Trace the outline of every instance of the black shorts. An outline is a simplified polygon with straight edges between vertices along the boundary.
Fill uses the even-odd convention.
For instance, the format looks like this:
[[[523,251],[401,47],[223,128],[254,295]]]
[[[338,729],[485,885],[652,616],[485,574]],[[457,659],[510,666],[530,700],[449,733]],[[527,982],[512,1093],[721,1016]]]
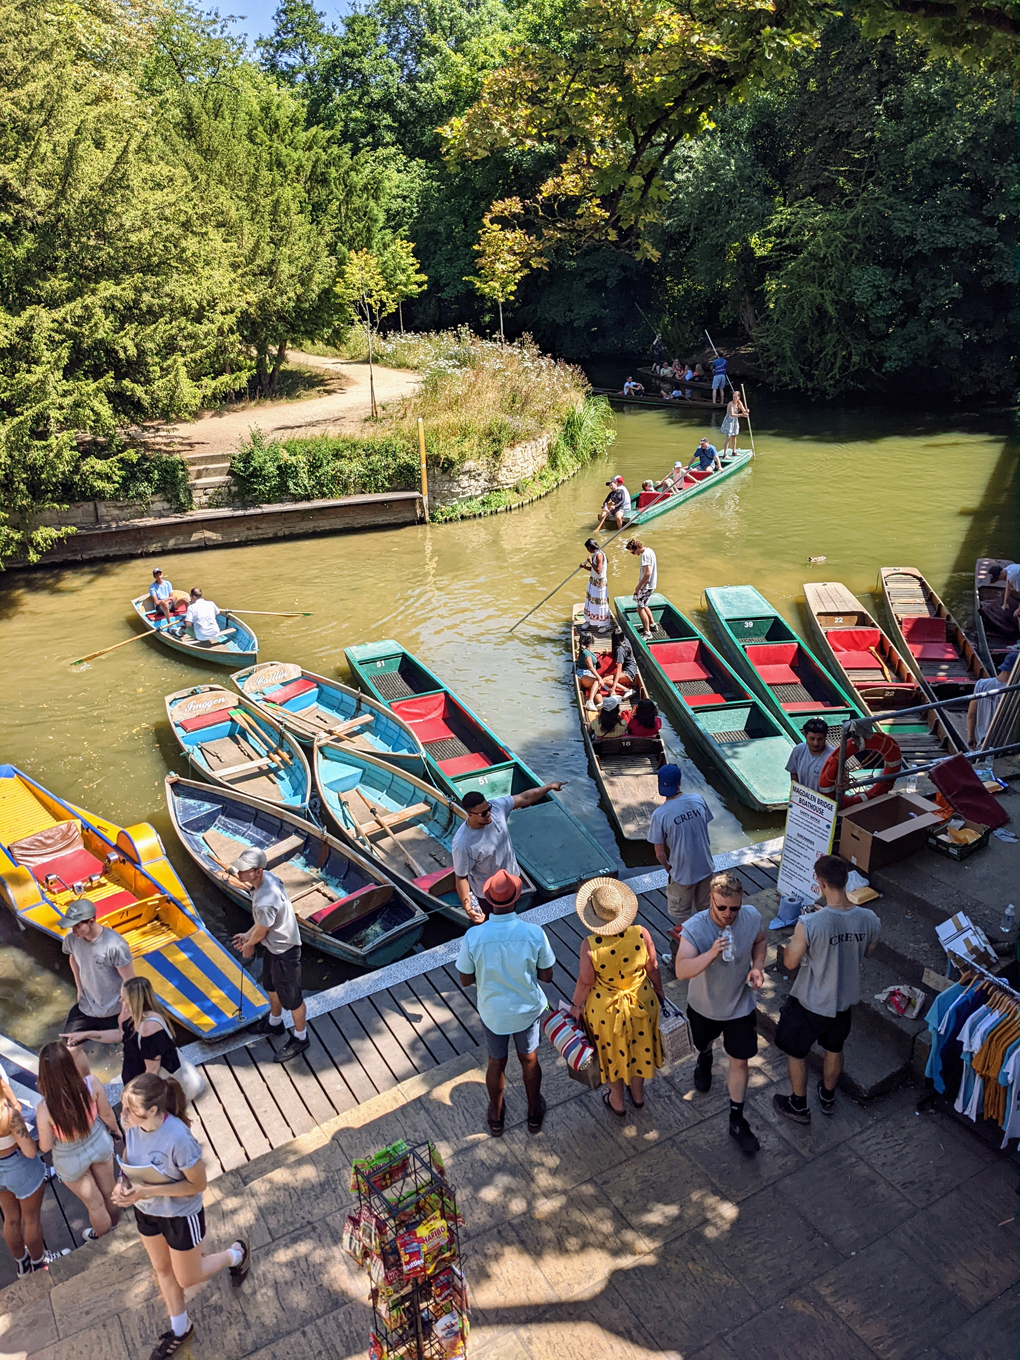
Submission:
[[[66,1020],[62,1032],[67,1033],[114,1030],[119,1028],[119,1011],[111,1016],[99,1017],[90,1016],[84,1013],[77,1002],[71,1007]]]
[[[163,1236],[172,1250],[186,1252],[200,1245],[206,1234],[204,1207],[192,1215],[169,1217],[150,1215],[135,1207],[134,1212],[137,1225],[141,1235],[147,1237]]]
[[[262,946],[261,951],[263,960],[262,983],[263,990],[276,993],[283,1009],[292,1011],[302,1004],[303,998],[301,983],[301,945],[296,945],[280,954],[274,954]]]
[[[758,1048],[755,1009],[745,1016],[723,1021],[710,1019],[701,1015],[688,1004],[687,1011],[693,1043],[700,1053],[707,1050],[718,1036],[722,1035],[725,1052],[732,1058],[747,1060],[755,1056]]]
[[[795,996],[790,996],[783,1005],[775,1035],[775,1041],[778,1048],[795,1059],[805,1059],[815,1042],[826,1052],[841,1053],[851,1030],[852,1014],[850,1007],[831,1017],[808,1011]]]

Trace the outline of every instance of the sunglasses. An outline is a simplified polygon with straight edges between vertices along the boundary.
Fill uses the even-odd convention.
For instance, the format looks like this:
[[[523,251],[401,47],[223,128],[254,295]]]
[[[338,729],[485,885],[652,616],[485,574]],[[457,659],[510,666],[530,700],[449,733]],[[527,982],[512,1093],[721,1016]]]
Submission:
[[[476,808],[472,810],[472,815],[486,818],[491,816],[491,805],[487,805],[483,808]]]
[[[713,904],[716,910],[720,912],[732,913],[737,914],[741,909],[741,904],[731,905],[719,905]]]

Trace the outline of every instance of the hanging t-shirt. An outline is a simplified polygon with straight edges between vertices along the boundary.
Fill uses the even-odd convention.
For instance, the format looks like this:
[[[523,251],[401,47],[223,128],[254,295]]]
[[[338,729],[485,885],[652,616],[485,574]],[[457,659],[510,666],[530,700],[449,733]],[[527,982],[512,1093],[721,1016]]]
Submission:
[[[807,951],[790,991],[808,1011],[831,1017],[859,1002],[861,969],[867,948],[879,939],[881,923],[876,913],[865,907],[853,906],[847,910],[825,906],[816,912],[801,915],[800,921],[807,939]]]
[[[709,1019],[723,1021],[739,1018],[750,1014],[755,1007],[754,993],[745,981],[751,965],[752,948],[761,928],[761,915],[755,907],[745,903],[731,925],[733,961],[728,962],[720,955],[700,974],[690,979],[688,986],[688,1001],[697,1013]],[[705,953],[725,929],[713,921],[709,909],[694,914],[683,926],[681,933],[701,954]]]
[[[714,863],[709,842],[708,824],[714,817],[705,800],[700,794],[679,794],[667,800],[653,811],[646,840],[652,845],[665,845],[670,865],[670,877],[673,882],[685,885],[696,884],[714,872]]]
[[[978,680],[974,686],[973,695],[977,702],[975,733],[976,740],[978,745],[982,743],[988,732],[998,700],[990,697],[978,698],[982,695],[988,696],[1002,688],[998,680],[992,676]]]
[[[833,748],[826,746],[821,754],[813,755],[805,741],[797,744],[791,751],[785,768],[796,782],[815,791],[819,791],[821,771],[832,752]]]

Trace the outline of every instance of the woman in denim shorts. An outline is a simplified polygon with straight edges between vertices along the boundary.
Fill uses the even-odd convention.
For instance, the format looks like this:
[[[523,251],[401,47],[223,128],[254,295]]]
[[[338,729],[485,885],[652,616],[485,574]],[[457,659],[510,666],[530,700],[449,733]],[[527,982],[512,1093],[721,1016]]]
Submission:
[[[47,1170],[37,1154],[37,1146],[26,1125],[19,1102],[5,1079],[0,1074],[0,1209],[3,1215],[3,1237],[16,1263],[19,1278],[35,1270],[45,1270],[49,1263],[68,1252],[46,1252],[41,1221],[41,1208]]]

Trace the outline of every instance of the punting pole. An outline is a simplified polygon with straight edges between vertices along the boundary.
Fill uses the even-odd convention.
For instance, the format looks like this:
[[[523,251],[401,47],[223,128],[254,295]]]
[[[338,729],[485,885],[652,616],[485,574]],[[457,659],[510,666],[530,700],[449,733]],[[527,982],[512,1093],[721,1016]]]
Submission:
[[[429,508],[426,449],[423,418],[419,417],[417,423],[420,458],[421,482],[421,489],[424,506],[424,520],[429,521]]]
[[[754,439],[749,410],[747,406],[746,397],[743,384],[741,384],[741,394],[744,406],[747,413],[747,420],[749,436],[751,444],[752,457],[756,457],[756,453],[754,445]]]
[[[713,351],[717,357],[721,357],[718,350],[706,328],[703,332],[705,334]],[[732,392],[735,390],[731,379],[727,372],[726,378]]]
[[[585,569],[579,565],[556,587],[541,601],[517,621],[507,632],[512,632],[529,617],[540,608],[571,580],[578,571]],[[622,533],[630,531],[635,526],[631,523],[618,530],[599,547],[603,550]]]

